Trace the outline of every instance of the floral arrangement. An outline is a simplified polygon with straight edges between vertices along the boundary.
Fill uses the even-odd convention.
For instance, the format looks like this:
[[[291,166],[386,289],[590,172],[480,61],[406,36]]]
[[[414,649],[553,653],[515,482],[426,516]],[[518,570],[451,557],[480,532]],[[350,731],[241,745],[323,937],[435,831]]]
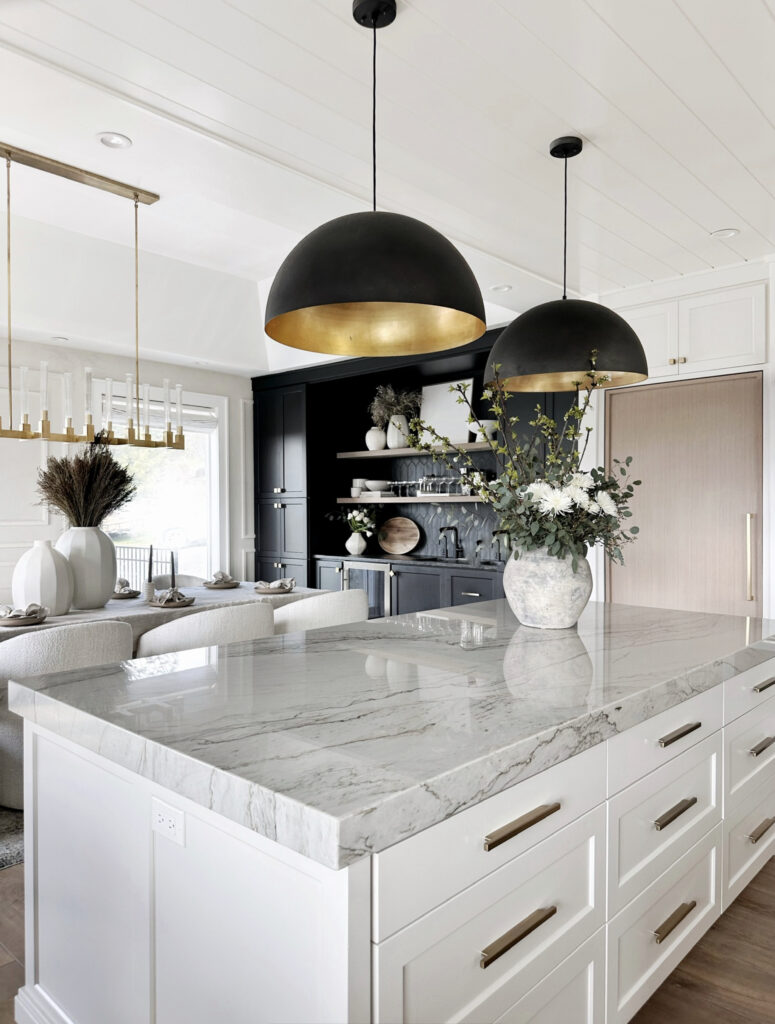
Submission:
[[[522,551],[542,549],[561,560],[570,555],[574,572],[590,546],[600,543],[610,558],[623,564],[622,547],[636,538],[638,527],[625,525],[632,514],[628,505],[640,480],[629,480],[630,457],[614,461],[613,473],[599,466],[584,473],[581,468],[592,428],[582,426],[593,393],[607,379],[595,373],[593,352],[590,371],[586,375],[584,398],[578,396],[559,424],[538,409],[529,424],[533,431],[527,438],[519,428],[519,418],[509,413],[508,395],[498,379],[482,393],[498,425],[498,439],[488,440],[498,468],[495,479],[488,481],[469,454],[419,419],[412,420],[409,446],[429,454],[461,475],[466,484],[497,512],[500,528],[508,532],[515,558]],[[482,425],[463,386],[453,385],[450,390],[458,392],[458,402],[468,406],[470,424],[477,429]]]
[[[73,456],[59,458],[48,457],[45,469],[39,470],[37,487],[42,503],[62,513],[73,527],[99,527],[107,517],[131,501],[136,492],[132,474],[114,458],[110,450],[105,444],[95,441]]]
[[[380,429],[385,429],[393,416],[404,415],[410,418],[415,417],[419,411],[420,405],[420,391],[409,391],[397,392],[392,385],[387,385],[378,385],[375,395],[370,404],[368,410],[374,425]]]
[[[372,511],[364,508],[359,507],[348,511],[341,511],[327,514],[326,518],[346,522],[352,533],[363,533],[367,538],[372,536],[376,528],[376,519]]]

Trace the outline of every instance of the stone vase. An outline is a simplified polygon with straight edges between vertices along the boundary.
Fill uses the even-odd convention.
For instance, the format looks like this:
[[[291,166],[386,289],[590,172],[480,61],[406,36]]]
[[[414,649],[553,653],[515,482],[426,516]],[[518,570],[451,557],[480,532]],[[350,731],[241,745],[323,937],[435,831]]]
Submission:
[[[12,597],[15,608],[24,608],[32,602],[48,608],[52,616],[66,615],[73,603],[74,583],[71,567],[66,557],[53,547],[50,540],[36,540],[32,548],[24,553],[14,568],[12,580]]]
[[[387,447],[391,449],[406,447],[409,434],[409,429],[407,417],[401,414],[391,416],[387,430]]]
[[[577,572],[573,571],[571,555],[561,559],[552,556],[544,549],[518,552],[519,558],[511,557],[505,567],[503,581],[506,597],[512,610],[520,622],[527,626],[550,629],[565,629],[575,626],[590,597],[593,585],[590,567],[586,558],[577,559]]]
[[[71,566],[74,584],[73,607],[81,609],[91,609],[103,607],[113,594],[117,576],[117,568],[115,547],[111,539],[98,527],[71,527],[56,541],[56,549],[67,558]]]
[[[374,426],[365,434],[365,442],[368,450],[372,451],[385,449],[387,441],[387,436],[384,430]]]
[[[352,555],[357,556],[362,555],[366,548],[367,544],[366,539],[363,533],[353,532],[347,539],[345,543],[346,548]]]

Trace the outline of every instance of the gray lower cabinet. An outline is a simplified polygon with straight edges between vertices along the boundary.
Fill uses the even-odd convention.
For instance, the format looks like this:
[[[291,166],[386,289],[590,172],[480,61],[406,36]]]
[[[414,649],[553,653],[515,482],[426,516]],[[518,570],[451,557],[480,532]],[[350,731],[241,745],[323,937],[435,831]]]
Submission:
[[[338,591],[342,589],[343,575],[343,562],[334,560],[328,561],[319,559],[316,563],[316,587],[323,590]]]
[[[499,573],[489,572],[491,573],[481,572],[477,573],[452,573],[450,579],[451,590],[450,601],[452,606],[490,600],[503,595],[498,592],[501,582],[501,577]]]
[[[283,578],[294,577],[297,585],[304,587],[308,586],[308,564],[306,560],[290,560],[280,557],[261,557],[256,559],[256,579],[268,582]]]
[[[393,572],[391,592],[392,614],[403,614],[443,607],[445,603],[444,599],[443,574],[442,570],[429,567],[407,567],[393,564],[392,568]]]

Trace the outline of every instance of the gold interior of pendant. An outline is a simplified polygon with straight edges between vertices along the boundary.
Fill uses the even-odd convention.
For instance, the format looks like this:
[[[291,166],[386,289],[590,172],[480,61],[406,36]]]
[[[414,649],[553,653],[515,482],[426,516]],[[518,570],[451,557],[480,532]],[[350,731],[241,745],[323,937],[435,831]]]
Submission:
[[[585,390],[590,382],[586,374],[590,371],[584,370],[550,372],[509,377],[500,379],[501,386],[508,392],[555,392]],[[598,378],[597,387],[604,388],[625,386],[645,380],[647,375],[630,371],[607,371],[603,368],[597,368],[595,372]],[[606,376],[607,380],[599,379]]]
[[[487,325],[477,317],[453,308],[415,303],[389,302],[354,302],[312,306],[278,315],[267,323],[265,330],[271,338],[290,347],[307,351],[337,355],[364,356],[406,355],[437,351],[462,346],[482,336]]]

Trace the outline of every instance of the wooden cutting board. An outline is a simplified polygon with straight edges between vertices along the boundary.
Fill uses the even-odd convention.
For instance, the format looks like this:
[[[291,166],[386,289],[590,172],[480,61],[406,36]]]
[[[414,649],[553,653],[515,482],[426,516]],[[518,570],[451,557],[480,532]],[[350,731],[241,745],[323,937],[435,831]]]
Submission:
[[[409,518],[400,516],[389,519],[378,529],[378,543],[382,550],[389,554],[401,555],[409,553],[416,547],[420,540],[420,530],[417,524]]]

